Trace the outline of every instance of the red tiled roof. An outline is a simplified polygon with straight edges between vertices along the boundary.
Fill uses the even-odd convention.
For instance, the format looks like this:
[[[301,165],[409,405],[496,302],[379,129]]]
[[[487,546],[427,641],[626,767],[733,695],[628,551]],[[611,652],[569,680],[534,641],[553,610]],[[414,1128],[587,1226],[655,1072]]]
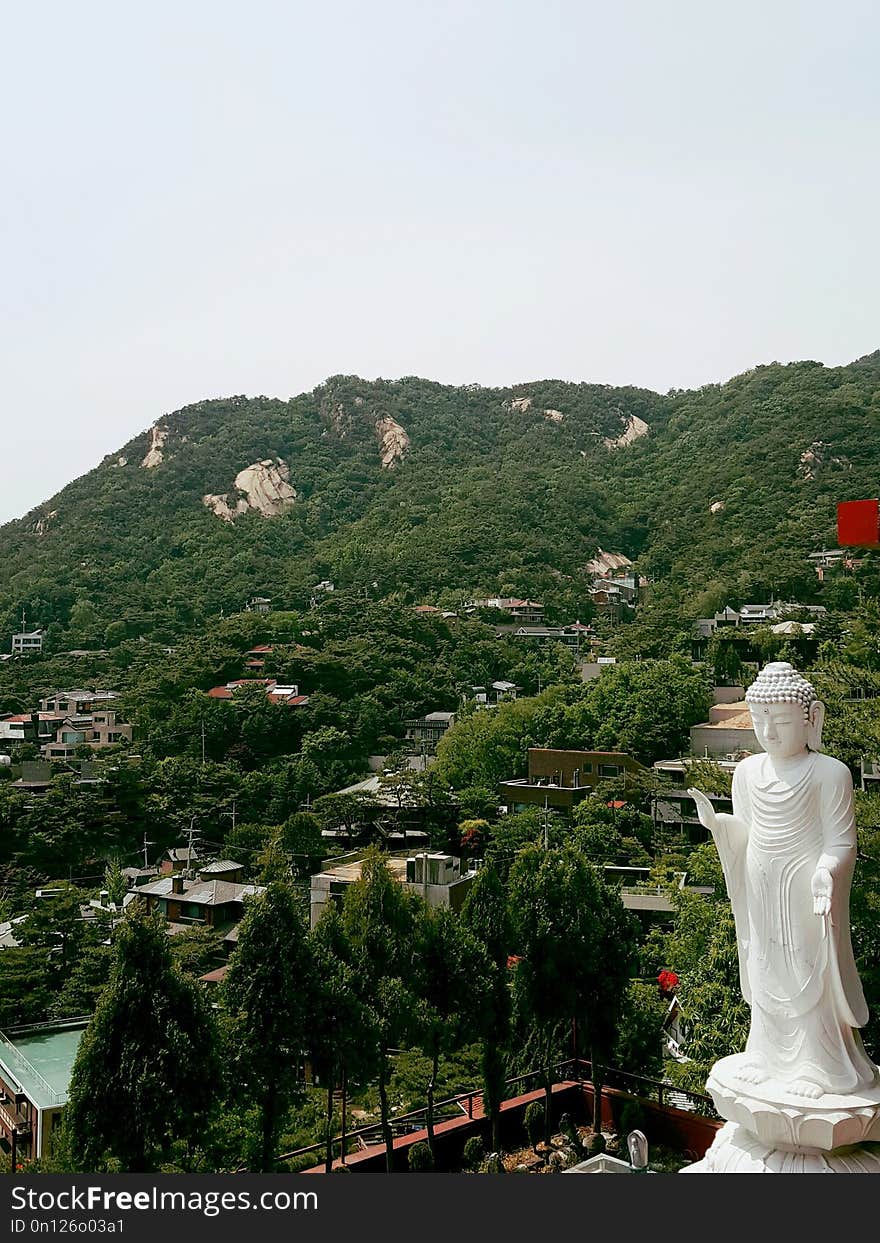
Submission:
[[[251,656],[259,654],[273,653],[273,647],[270,645],[258,645],[248,651],[246,654]]]

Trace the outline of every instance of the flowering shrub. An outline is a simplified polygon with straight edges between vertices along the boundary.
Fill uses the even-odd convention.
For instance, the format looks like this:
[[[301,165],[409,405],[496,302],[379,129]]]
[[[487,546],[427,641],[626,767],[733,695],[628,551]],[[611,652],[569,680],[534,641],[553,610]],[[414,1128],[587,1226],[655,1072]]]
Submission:
[[[662,969],[658,975],[657,980],[661,992],[665,994],[670,994],[674,992],[679,983],[679,977],[675,972],[669,969]]]

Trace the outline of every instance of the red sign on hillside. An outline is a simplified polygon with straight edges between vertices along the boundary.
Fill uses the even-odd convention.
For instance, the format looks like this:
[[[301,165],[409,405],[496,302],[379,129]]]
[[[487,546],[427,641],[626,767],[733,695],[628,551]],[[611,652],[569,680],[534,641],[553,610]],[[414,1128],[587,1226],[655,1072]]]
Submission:
[[[871,547],[880,547],[880,501],[875,499],[842,502],[838,504],[838,543],[840,547],[852,546]]]

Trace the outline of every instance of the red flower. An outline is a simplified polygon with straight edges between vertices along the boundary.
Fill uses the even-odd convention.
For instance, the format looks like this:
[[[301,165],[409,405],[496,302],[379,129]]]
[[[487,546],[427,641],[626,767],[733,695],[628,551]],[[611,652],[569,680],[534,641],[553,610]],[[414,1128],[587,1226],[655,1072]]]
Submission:
[[[511,969],[517,965],[522,960],[522,956],[518,955],[509,955],[507,959],[507,968]]]
[[[675,972],[669,969],[663,969],[658,975],[657,979],[660,990],[664,993],[673,993],[679,984],[679,977]]]

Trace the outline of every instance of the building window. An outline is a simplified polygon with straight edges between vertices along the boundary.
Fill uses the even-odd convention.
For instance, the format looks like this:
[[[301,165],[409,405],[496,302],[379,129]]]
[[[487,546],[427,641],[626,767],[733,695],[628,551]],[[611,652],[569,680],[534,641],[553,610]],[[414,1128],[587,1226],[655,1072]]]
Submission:
[[[620,776],[622,771],[620,766],[611,764],[599,764],[598,769],[598,776],[605,778],[614,778]]]

